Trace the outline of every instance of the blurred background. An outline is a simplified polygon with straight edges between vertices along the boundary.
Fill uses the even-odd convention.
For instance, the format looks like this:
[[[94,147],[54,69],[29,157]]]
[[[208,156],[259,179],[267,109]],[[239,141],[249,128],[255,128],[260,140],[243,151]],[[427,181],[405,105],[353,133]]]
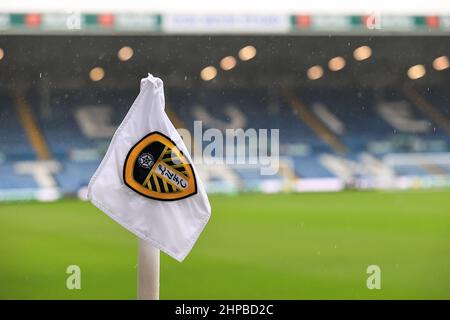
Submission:
[[[165,81],[166,110],[175,126],[193,131],[194,120],[202,120],[204,129],[280,129],[280,169],[276,175],[264,176],[256,165],[197,165],[213,204],[213,218],[187,261],[181,265],[163,256],[161,290],[163,298],[450,298],[450,61],[450,1],[436,1],[402,3],[358,1],[306,1],[239,4],[236,0],[208,6],[202,1],[153,4],[137,0],[60,2],[40,0],[30,4],[25,1],[3,1],[0,5],[0,202],[0,298],[135,298],[136,239],[84,201],[87,184],[101,160],[113,134],[139,92],[139,81],[149,72]],[[70,264],[80,265],[83,272],[82,290],[69,291],[65,286],[65,268]],[[379,264],[383,277],[381,290],[368,290],[366,267]]]

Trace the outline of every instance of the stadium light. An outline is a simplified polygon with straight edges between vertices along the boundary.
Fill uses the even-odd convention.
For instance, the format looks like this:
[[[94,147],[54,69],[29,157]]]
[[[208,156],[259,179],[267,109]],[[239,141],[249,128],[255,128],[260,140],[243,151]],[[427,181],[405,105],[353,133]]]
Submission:
[[[250,45],[249,45],[240,49],[239,54],[239,58],[243,61],[247,61],[255,57],[257,52],[255,47]]]
[[[0,49],[0,59],[1,61],[4,57],[4,51],[1,47]]]
[[[209,81],[213,79],[217,76],[217,69],[213,66],[208,66],[203,69],[202,70],[200,74],[201,78],[205,81]]]
[[[307,71],[307,77],[311,80],[315,80],[320,79],[323,75],[324,72],[322,67],[318,65],[317,65],[310,67]]]
[[[127,46],[123,46],[118,52],[118,56],[119,60],[123,61],[127,61],[131,59],[132,58],[134,54],[134,51],[131,47]]]
[[[220,66],[223,70],[227,71],[233,69],[236,65],[236,58],[235,58],[232,56],[226,56],[228,57],[224,57],[220,62]]]
[[[358,61],[362,61],[367,59],[371,57],[372,53],[372,49],[368,46],[362,46],[357,48],[356,48],[353,53],[354,58]]]
[[[346,62],[344,58],[340,56],[338,56],[331,59],[330,60],[328,64],[329,69],[332,71],[338,71],[344,68],[346,64]]]
[[[104,69],[100,67],[95,67],[90,71],[89,75],[91,80],[95,82],[99,81],[103,79],[105,74]]]
[[[419,64],[413,66],[408,69],[407,74],[409,78],[415,80],[423,77],[426,73],[426,71],[424,65]]]
[[[441,57],[437,57],[433,62],[433,68],[438,71],[441,71],[446,69],[450,67],[450,65],[449,60],[447,56],[439,56]]]

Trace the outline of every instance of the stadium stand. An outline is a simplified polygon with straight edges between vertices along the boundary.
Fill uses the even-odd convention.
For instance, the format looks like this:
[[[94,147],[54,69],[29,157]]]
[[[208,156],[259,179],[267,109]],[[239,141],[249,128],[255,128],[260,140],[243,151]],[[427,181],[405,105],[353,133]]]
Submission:
[[[283,163],[289,170],[281,170],[274,176],[262,176],[258,167],[228,166],[223,175],[215,175],[205,166],[198,166],[212,190],[264,190],[264,185],[276,186],[280,191],[282,183],[295,178],[305,182],[341,180],[348,186],[386,186],[387,177],[410,177],[416,178],[448,177],[450,173],[450,117],[448,105],[449,101],[444,89],[422,90],[395,88],[376,93],[372,91],[325,88],[313,89],[300,88],[294,91],[231,89],[185,90],[178,88],[167,88],[167,105],[176,125],[194,132],[194,120],[202,120],[203,131],[214,127],[223,131],[227,129],[252,128],[280,129],[280,154]],[[59,170],[53,175],[60,191],[64,194],[74,194],[87,185],[105,151],[111,136],[132,103],[136,94],[134,90],[122,91],[103,90],[99,92],[55,92],[50,96],[48,105],[43,104],[38,94],[30,92],[18,100],[4,93],[0,97],[1,172],[0,190],[39,188],[39,183],[32,176],[19,173],[15,164],[19,161],[33,161],[42,160],[35,142],[29,140],[26,126],[34,126],[42,136],[51,157],[60,164]],[[26,102],[32,115],[24,122],[20,104]],[[316,189],[320,183],[312,186],[311,191]],[[210,143],[203,140],[203,147]]]

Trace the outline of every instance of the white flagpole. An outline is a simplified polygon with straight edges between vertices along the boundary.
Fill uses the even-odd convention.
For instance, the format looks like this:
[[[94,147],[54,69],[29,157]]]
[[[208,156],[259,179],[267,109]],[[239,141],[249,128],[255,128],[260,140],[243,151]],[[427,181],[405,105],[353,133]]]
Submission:
[[[138,300],[159,300],[159,288],[160,266],[160,251],[149,243],[139,238],[138,249]]]

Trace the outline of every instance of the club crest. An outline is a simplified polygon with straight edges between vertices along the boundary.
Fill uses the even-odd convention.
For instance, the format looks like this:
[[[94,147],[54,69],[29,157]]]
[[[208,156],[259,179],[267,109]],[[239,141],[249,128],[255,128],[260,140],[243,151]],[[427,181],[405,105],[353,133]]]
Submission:
[[[171,139],[159,132],[152,132],[146,136],[131,148],[126,158],[123,172],[123,176],[125,184],[137,193],[152,199],[169,201],[182,199],[190,196],[196,194],[197,190],[196,180],[192,166],[187,159]]]

